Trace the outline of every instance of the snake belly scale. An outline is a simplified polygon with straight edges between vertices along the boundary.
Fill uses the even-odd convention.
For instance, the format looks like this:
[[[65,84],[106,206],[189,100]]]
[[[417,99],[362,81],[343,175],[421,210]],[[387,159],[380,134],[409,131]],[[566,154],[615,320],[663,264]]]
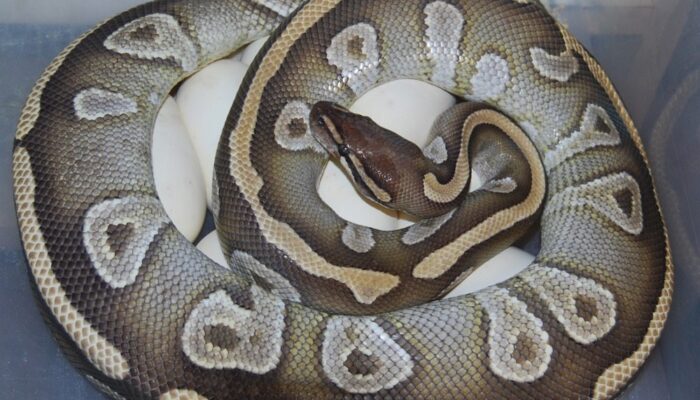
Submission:
[[[632,379],[656,343],[670,307],[673,273],[665,229],[639,135],[607,76],[585,49],[534,0],[199,0],[164,0],[143,5],[104,22],[74,42],[54,60],[36,84],[21,115],[13,155],[15,199],[24,248],[43,310],[67,354],[96,386],[112,398],[198,399],[317,399],[612,398]],[[485,122],[515,133],[527,160],[526,185],[510,176],[497,176],[475,195],[445,200],[458,202],[450,211],[400,231],[382,232],[344,222],[319,200],[314,186],[329,156],[311,134],[313,104],[322,101],[348,106],[367,89],[397,78],[422,79],[467,100],[483,103],[496,116]],[[215,265],[175,230],[157,199],[149,155],[153,120],[165,96],[182,79],[249,42],[274,31],[241,88],[225,126],[216,160],[214,213],[231,270]],[[518,276],[476,293],[445,300],[437,299],[490,255],[509,243],[539,217],[543,243],[534,263]],[[445,138],[435,138],[423,153],[437,164],[457,158]],[[424,194],[436,203],[443,200],[439,178]],[[389,202],[393,193],[379,184],[368,191]],[[489,197],[494,202],[473,202],[474,196]]]

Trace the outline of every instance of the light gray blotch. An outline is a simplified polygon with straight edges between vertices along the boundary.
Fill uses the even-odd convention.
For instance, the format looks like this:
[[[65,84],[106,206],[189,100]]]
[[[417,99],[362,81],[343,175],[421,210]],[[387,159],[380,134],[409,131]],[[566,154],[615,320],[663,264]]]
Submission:
[[[446,223],[452,218],[456,210],[452,210],[446,214],[433,218],[423,220],[411,226],[402,237],[402,242],[407,245],[414,245],[427,239],[433,235]]]
[[[541,48],[531,48],[530,51],[532,62],[537,71],[544,77],[561,82],[566,82],[575,74],[579,71],[579,63],[575,56],[567,52],[558,56],[551,55]]]
[[[358,253],[367,253],[374,247],[376,243],[374,239],[372,229],[367,227],[357,225],[349,222],[348,224],[342,233],[342,240],[345,245],[352,250]]]
[[[448,153],[444,139],[442,137],[438,136],[427,146],[423,150],[424,156],[439,165],[447,161]]]
[[[515,297],[511,296],[507,289],[491,287],[474,294],[486,311],[490,319],[488,336],[489,350],[489,368],[497,375],[505,379],[521,383],[532,382],[542,377],[548,368],[553,350],[549,343],[549,336],[542,328],[542,321],[533,314],[527,310],[527,305]],[[524,344],[532,358],[525,360],[518,360],[517,347],[519,342],[524,340],[528,342]]]
[[[513,163],[513,158],[509,154],[500,152],[497,147],[488,147],[477,154],[472,163],[472,168],[482,180],[488,182],[501,173],[507,165]]]
[[[198,62],[198,56],[196,47],[173,16],[167,14],[157,13],[139,18],[127,24],[110,35],[103,44],[106,48],[121,54],[127,54],[138,58],[150,60],[171,58],[179,62],[182,68],[189,72],[196,69]]]
[[[449,89],[455,86],[455,78],[457,62],[459,55],[459,46],[463,28],[465,23],[463,15],[455,6],[442,1],[435,1],[427,5],[424,10],[426,16],[425,21],[427,27],[426,34],[426,42],[429,52],[429,56],[434,63],[434,68],[431,80],[435,83]]]
[[[409,378],[413,374],[414,363],[409,354],[400,346],[375,322],[373,318],[337,316],[328,321],[324,335],[322,346],[322,367],[329,379],[339,387],[351,393],[375,393],[385,389],[389,389]],[[374,369],[365,374],[351,371],[346,364],[350,357],[357,357],[369,359]]]
[[[363,22],[347,27],[333,38],[326,52],[329,63],[339,68],[344,82],[358,95],[369,89],[377,82],[379,75],[379,53],[376,29],[372,25]]]
[[[138,109],[136,101],[120,93],[117,93],[97,88],[91,88],[82,91],[75,96],[73,103],[75,112],[78,118],[93,121],[108,116],[117,116],[135,113]]]
[[[517,184],[514,179],[510,177],[506,177],[506,178],[494,180],[489,181],[482,186],[482,189],[490,192],[497,193],[505,194],[512,193],[517,188]]]
[[[309,117],[311,111],[308,105],[301,101],[291,101],[284,106],[275,124],[274,132],[275,140],[282,148],[292,151],[300,151],[309,149],[325,155],[325,150],[312,135],[310,130]]]
[[[568,210],[584,206],[589,206],[602,213],[613,222],[627,232],[634,235],[640,235],[643,229],[643,217],[641,191],[638,183],[630,174],[623,172],[602,177],[578,186],[568,187],[555,195],[547,204],[544,212],[544,216],[563,210]],[[624,192],[628,193],[631,203],[629,213],[622,209],[614,195]]]
[[[495,98],[505,92],[506,86],[510,80],[510,73],[507,61],[501,57],[495,54],[490,53],[483,55],[476,65],[477,73],[471,78],[470,82],[472,86],[472,99],[477,99],[486,100]]]
[[[585,110],[579,130],[559,142],[555,149],[546,153],[544,159],[544,163],[547,170],[551,170],[566,160],[577,154],[581,153],[598,146],[614,146],[621,143],[620,134],[612,120],[604,108],[594,104],[589,104]]]
[[[147,251],[156,235],[169,220],[161,204],[157,199],[149,197],[131,197],[107,200],[92,206],[85,215],[83,226],[83,242],[93,264],[100,277],[112,287],[116,289],[123,288],[134,283],[144,260]]]
[[[253,284],[250,289],[254,305],[252,310],[237,306],[225,290],[216,291],[203,300],[193,309],[184,326],[182,337],[183,351],[192,362],[200,367],[208,369],[238,369],[257,374],[264,374],[276,368],[282,356],[283,333],[285,325],[285,305],[282,300]],[[231,340],[235,340],[235,345],[231,348],[223,348],[207,339],[207,331],[213,328],[229,330]]]
[[[563,326],[571,338],[582,344],[590,344],[607,335],[614,326],[616,321],[616,303],[612,293],[599,284],[590,279],[580,277],[562,270],[537,264],[533,264],[520,275],[546,303],[549,309]],[[583,297],[589,301],[593,301],[595,305],[592,309],[594,313],[588,317],[583,318],[576,302],[579,297]]]

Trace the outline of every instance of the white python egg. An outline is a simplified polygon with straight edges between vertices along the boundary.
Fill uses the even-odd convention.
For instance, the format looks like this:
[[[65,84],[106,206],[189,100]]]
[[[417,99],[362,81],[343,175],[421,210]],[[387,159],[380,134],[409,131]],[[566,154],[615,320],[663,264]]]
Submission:
[[[189,132],[206,192],[206,202],[211,206],[211,183],[215,153],[220,133],[231,105],[249,64],[267,39],[260,39],[228,59],[213,63],[188,79],[181,87],[176,96],[177,103],[182,114],[183,128]],[[370,117],[386,128],[396,132],[420,146],[424,146],[432,123],[439,114],[456,103],[454,97],[432,85],[412,80],[400,80],[383,85],[365,94],[351,107],[351,111]],[[319,196],[342,217],[352,222],[382,230],[392,230],[411,225],[413,222],[395,213],[379,207],[367,201],[359,195],[343,172],[335,164],[329,163],[320,181]],[[533,256],[516,248],[509,248],[494,257],[482,266],[451,292],[448,297],[473,292],[512,277],[532,262]],[[211,232],[197,244],[198,249],[220,265],[226,265],[216,232]],[[165,200],[171,193],[162,193],[158,188],[159,194],[164,203],[184,200],[173,192],[172,199]],[[480,180],[475,175],[470,186],[470,191],[480,186]],[[159,180],[167,178],[167,170],[160,174],[154,173],[157,186]],[[153,154],[167,150],[154,141]],[[166,207],[168,214],[174,219],[170,210]]]
[[[177,93],[176,100],[181,111],[182,118],[195,148],[205,183],[207,205],[211,210],[212,198],[212,187],[215,156],[222,129],[238,89],[247,70],[248,66],[239,61],[227,59],[215,62],[194,75],[183,83]]]
[[[253,61],[262,47],[267,41],[268,37],[264,37],[253,42],[241,51],[240,61],[249,66]]]
[[[199,161],[187,130],[182,120],[178,104],[169,96],[161,108],[155,123],[152,144],[152,162],[156,189],[167,213],[178,230],[190,241],[194,241],[197,237],[202,228],[206,213],[206,202],[205,189],[207,185],[201,170]]]

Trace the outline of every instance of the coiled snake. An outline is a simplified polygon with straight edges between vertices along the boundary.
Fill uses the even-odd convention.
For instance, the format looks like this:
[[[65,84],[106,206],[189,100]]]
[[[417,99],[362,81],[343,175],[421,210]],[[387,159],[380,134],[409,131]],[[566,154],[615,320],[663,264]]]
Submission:
[[[673,274],[664,226],[639,136],[621,101],[601,68],[572,36],[532,0],[272,0],[163,0],[140,6],[103,23],[71,44],[46,70],[31,93],[20,120],[14,152],[15,198],[23,242],[36,288],[55,333],[72,360],[102,390],[115,398],[201,399],[345,398],[480,399],[608,398],[617,394],[638,370],[658,339],[670,305]],[[149,155],[152,124],[164,97],[178,82],[210,62],[274,30],[234,103],[223,133],[216,160],[214,214],[231,270],[218,266],[193,248],[169,222],[155,192]],[[422,79],[471,102],[444,116],[429,146],[421,150],[344,109],[367,89],[397,78]],[[341,220],[319,198],[314,186],[329,157],[340,158],[362,192],[378,202],[422,217],[413,227],[384,233]],[[542,245],[535,262],[515,278],[475,293],[446,300],[437,300],[497,250],[512,242],[540,218]],[[470,161],[487,181],[478,191],[466,193]]]

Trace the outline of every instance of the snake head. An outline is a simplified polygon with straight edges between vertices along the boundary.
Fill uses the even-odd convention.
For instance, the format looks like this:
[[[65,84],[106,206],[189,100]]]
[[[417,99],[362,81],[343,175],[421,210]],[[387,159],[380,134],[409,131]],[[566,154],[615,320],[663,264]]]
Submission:
[[[357,189],[366,197],[386,207],[404,211],[401,202],[402,193],[406,190],[407,182],[412,180],[416,166],[423,158],[421,151],[417,146],[395,133],[381,127],[368,117],[357,115],[334,103],[320,101],[313,106],[310,116],[312,134],[327,152],[331,158],[339,161]]]

